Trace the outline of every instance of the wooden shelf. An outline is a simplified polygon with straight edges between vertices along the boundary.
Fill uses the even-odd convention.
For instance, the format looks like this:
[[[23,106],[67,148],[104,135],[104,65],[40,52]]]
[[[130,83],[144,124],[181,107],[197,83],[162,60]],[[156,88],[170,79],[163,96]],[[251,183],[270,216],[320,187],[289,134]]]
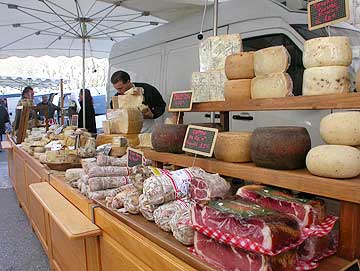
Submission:
[[[172,164],[183,167],[188,167],[195,166],[200,167],[206,171],[236,178],[242,179],[299,191],[349,202],[360,203],[360,177],[356,178],[343,180],[325,178],[312,175],[305,169],[295,170],[276,170],[257,167],[252,163],[231,163],[219,161],[211,158],[195,158],[185,154],[178,154],[162,153],[151,150],[145,150],[144,154],[146,158],[155,161]]]
[[[258,111],[281,110],[310,110],[333,109],[351,109],[360,108],[360,93],[346,93],[344,94],[338,94],[314,96],[299,96],[279,98],[245,100],[241,100],[233,102],[214,102],[194,103],[193,105],[192,112],[215,112],[238,111]]]

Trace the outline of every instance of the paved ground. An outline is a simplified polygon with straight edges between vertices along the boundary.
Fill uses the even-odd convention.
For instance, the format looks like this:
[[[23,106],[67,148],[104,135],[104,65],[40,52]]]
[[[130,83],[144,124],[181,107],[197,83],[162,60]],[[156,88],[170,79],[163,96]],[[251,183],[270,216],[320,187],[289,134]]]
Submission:
[[[50,270],[47,257],[42,248],[36,236],[32,231],[26,216],[20,208],[19,208],[15,193],[12,188],[8,175],[6,151],[2,151],[0,154],[0,271],[46,271]]]

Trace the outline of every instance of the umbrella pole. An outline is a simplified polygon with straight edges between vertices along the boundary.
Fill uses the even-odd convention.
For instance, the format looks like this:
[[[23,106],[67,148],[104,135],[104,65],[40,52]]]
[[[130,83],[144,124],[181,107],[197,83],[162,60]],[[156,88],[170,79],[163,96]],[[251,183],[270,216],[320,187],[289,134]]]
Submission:
[[[82,73],[83,77],[82,81],[83,97],[82,105],[83,111],[83,128],[87,127],[86,126],[86,122],[85,105],[85,42],[86,42],[85,38],[85,34],[86,26],[84,22],[83,24],[84,32],[82,39]]]
[[[60,105],[61,121],[61,125],[64,125],[64,101],[63,84],[63,79],[61,79],[60,82]]]
[[[218,34],[218,0],[214,0],[214,4],[213,23],[213,36],[217,36]],[[213,123],[215,123],[215,112],[211,112],[210,118],[210,122]]]

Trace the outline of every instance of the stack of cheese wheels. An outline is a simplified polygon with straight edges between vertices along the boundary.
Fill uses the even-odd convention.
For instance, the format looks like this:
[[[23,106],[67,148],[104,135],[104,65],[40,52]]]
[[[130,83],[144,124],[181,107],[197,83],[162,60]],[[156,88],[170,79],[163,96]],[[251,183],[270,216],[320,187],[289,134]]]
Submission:
[[[322,145],[314,148],[307,154],[306,163],[308,169],[312,174],[324,177],[335,178],[350,178],[358,176],[360,173],[360,150],[355,147],[360,145],[360,112],[352,111],[348,112],[339,112],[328,115],[323,118],[320,123],[320,134],[323,139],[328,145]]]
[[[250,142],[252,132],[222,132],[218,134],[214,150],[215,158],[218,160],[229,162],[247,162],[251,161]]]
[[[292,94],[293,84],[291,77],[286,72],[290,65],[290,56],[287,50],[284,46],[275,46],[256,51],[254,54],[254,70],[256,77],[251,80],[251,99],[264,98],[275,98],[288,96]]]
[[[225,83],[224,87],[224,91],[225,101],[235,101],[239,100],[250,99],[251,95],[251,79],[255,77],[254,70],[254,52],[240,52],[240,53],[228,56],[225,62],[225,72],[228,80]]]
[[[303,79],[303,90],[302,92],[304,96],[311,95],[321,95],[350,92],[350,86],[351,86],[348,68],[352,61],[352,51],[350,45],[349,37],[326,37],[322,38],[317,38],[306,41],[304,45],[303,62],[305,69]]]

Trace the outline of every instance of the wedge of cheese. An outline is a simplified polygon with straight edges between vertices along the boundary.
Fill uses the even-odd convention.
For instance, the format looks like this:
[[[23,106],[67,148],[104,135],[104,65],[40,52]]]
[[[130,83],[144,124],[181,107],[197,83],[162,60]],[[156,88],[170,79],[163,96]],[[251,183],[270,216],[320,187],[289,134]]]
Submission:
[[[350,39],[347,37],[324,37],[320,38],[316,38],[308,40],[304,43],[303,59],[303,63],[305,68],[319,67],[330,66],[347,66],[351,65],[352,61],[352,50],[350,44]]]
[[[225,65],[225,71],[226,75],[229,80],[246,79],[251,79],[255,77],[254,70],[254,52],[242,52],[237,54],[231,55],[226,58]]]
[[[256,76],[262,76],[274,73],[282,73],[286,72],[291,63],[290,55],[287,50],[284,46],[275,46],[259,50],[254,53],[254,71]]]
[[[132,108],[128,108],[130,109],[118,109],[118,117],[115,118],[110,120],[111,124],[111,134],[139,134],[142,128],[143,124],[143,119],[142,114],[138,109]]]
[[[142,106],[144,99],[144,97],[141,91],[136,91],[132,89],[130,89],[123,95],[118,95],[118,108],[120,109],[135,108],[139,108]]]
[[[306,69],[303,76],[303,90],[302,92],[303,96],[312,95],[320,95],[350,92],[351,83],[349,74],[348,67],[342,66],[329,66],[325,67],[318,67]]]
[[[257,76],[251,80],[251,99],[264,98],[271,98],[284,97],[292,95],[293,85],[291,77],[286,73],[276,73],[263,76]]]

